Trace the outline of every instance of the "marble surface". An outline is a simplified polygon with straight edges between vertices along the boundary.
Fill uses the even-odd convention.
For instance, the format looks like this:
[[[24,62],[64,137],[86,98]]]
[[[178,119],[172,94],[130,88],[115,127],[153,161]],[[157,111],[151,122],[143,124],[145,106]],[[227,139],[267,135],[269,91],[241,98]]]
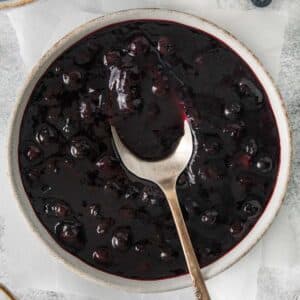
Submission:
[[[216,22],[235,34],[255,52],[275,79],[282,93],[289,112],[294,141],[293,171],[287,196],[278,216],[268,232],[249,254],[228,270],[208,281],[208,286],[213,300],[300,300],[300,192],[300,77],[300,0],[274,0],[269,8],[261,10],[253,7],[248,0],[113,0],[39,0],[34,5],[0,12],[0,167],[0,243],[0,281],[8,285],[22,300],[44,300],[94,300],[137,299],[141,300],[156,299],[193,299],[193,291],[189,289],[156,295],[147,295],[129,294],[119,290],[101,287],[81,278],[66,268],[52,256],[38,238],[32,234],[17,206],[6,176],[6,143],[9,118],[15,104],[16,94],[30,68],[42,54],[60,37],[77,25],[93,17],[117,10],[138,7],[165,7],[190,12],[205,17]],[[77,14],[71,13],[71,7],[77,9]]]

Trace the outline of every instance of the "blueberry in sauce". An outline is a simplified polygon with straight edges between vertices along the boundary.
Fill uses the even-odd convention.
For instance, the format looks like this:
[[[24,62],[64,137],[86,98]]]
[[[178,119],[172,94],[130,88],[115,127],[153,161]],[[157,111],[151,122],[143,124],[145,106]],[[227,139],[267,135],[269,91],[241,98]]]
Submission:
[[[256,166],[256,168],[263,173],[270,172],[272,170],[273,162],[272,164],[272,159],[269,157],[262,157],[257,161]]]
[[[97,249],[93,252],[92,256],[94,260],[97,264],[103,264],[107,265],[111,263],[112,257],[111,259],[111,254],[110,250],[106,247],[102,247]]]
[[[262,208],[260,202],[257,200],[249,200],[245,202],[242,207],[242,212],[246,214],[248,218],[254,218],[258,216],[261,212]]]
[[[29,146],[25,151],[26,151],[26,156],[28,160],[33,161],[37,159],[40,155],[41,153],[40,149],[36,146],[34,145]]]
[[[247,154],[251,156],[255,156],[258,150],[258,147],[256,142],[255,139],[249,138],[250,139],[246,139],[248,140],[242,145],[243,149]]]
[[[64,221],[60,222],[55,225],[55,232],[60,242],[73,251],[78,251],[84,246],[85,240],[82,225],[75,220],[67,220],[69,221]]]
[[[44,124],[37,130],[36,135],[36,141],[40,144],[47,144],[53,142],[55,142],[57,139],[57,133],[55,129],[49,125],[45,124]]]
[[[63,218],[69,216],[71,213],[69,205],[59,200],[51,200],[45,204],[45,213],[50,216],[53,216]]]
[[[147,21],[138,21],[113,25],[93,33],[74,45],[55,60],[35,86],[24,114],[19,139],[19,165],[24,187],[32,206],[41,222],[60,246],[91,266],[109,273],[135,279],[160,279],[187,273],[184,257],[170,211],[163,193],[153,184],[139,179],[125,170],[114,148],[110,129],[111,125],[115,126],[124,143],[139,157],[149,160],[156,160],[168,156],[176,147],[183,133],[183,122],[186,118],[192,126],[194,141],[194,152],[191,161],[177,181],[177,190],[184,217],[201,265],[205,266],[215,261],[237,245],[251,229],[263,212],[273,191],[278,170],[280,150],[278,132],[268,98],[260,83],[245,62],[229,48],[211,36],[197,30],[174,23]]]
[[[251,0],[254,5],[258,7],[265,7],[271,4],[272,0]]]
[[[201,216],[201,222],[204,224],[211,225],[215,224],[215,223],[217,219],[218,214],[217,211],[213,210],[207,210],[209,211],[205,211]]]
[[[111,218],[102,218],[99,222],[96,228],[96,232],[100,235],[103,235],[107,233],[111,228],[114,224],[114,220]]]
[[[114,234],[113,234],[111,242],[112,242],[112,247],[115,249],[122,251],[128,250],[131,245],[131,236],[130,229],[126,228],[118,228]]]
[[[70,153],[74,158],[79,159],[86,157],[91,153],[91,147],[89,143],[86,138],[82,137],[75,137],[71,142],[70,149]]]

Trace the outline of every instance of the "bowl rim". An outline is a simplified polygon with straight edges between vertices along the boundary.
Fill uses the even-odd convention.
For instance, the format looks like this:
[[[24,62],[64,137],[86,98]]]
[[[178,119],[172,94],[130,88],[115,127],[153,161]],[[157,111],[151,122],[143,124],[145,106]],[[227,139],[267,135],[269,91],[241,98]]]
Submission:
[[[132,292],[149,293],[175,290],[191,286],[191,281],[188,274],[170,278],[157,280],[134,280],[110,274],[93,268],[68,252],[57,244],[36,216],[22,184],[18,161],[18,144],[20,127],[24,111],[32,91],[40,77],[60,54],[82,38],[97,30],[110,25],[123,22],[137,20],[159,20],[175,22],[201,30],[220,40],[234,51],[245,61],[261,83],[270,99],[270,103],[277,125],[279,133],[281,150],[278,174],[274,189],[268,204],[263,213],[255,225],[242,241],[218,260],[202,269],[203,276],[208,279],[227,269],[248,253],[261,238],[276,217],[285,195],[290,175],[292,152],[291,135],[286,108],[283,100],[271,77],[260,62],[252,52],[230,33],[211,22],[197,16],[173,10],[155,8],[133,9],[115,12],[104,16],[98,17],[79,26],[55,43],[39,60],[28,76],[17,98],[17,102],[9,124],[8,147],[8,175],[20,209],[31,228],[44,243],[53,255],[58,258],[81,276],[106,285],[119,288]]]

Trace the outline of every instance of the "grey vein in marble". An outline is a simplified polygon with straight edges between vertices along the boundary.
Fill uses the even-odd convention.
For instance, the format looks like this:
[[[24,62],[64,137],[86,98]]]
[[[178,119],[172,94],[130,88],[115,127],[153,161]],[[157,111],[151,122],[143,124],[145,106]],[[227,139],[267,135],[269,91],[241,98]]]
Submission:
[[[4,235],[5,225],[4,220],[1,216],[0,218],[0,252],[4,251],[3,250],[2,239],[3,233]]]
[[[293,154],[292,175],[289,190],[284,204],[300,210],[300,203],[299,199],[300,191],[300,50],[300,2],[293,1],[290,6],[290,12],[289,23],[286,30],[284,47],[283,48],[281,58],[281,70],[278,83],[280,89],[284,100],[287,106],[290,122],[293,138],[293,148],[294,152]]]
[[[18,44],[16,38],[15,32],[10,23],[7,16],[3,13],[0,13],[0,82],[0,103],[1,107],[0,112],[0,146],[3,142],[4,132],[7,128],[7,124],[11,110],[14,104],[16,95],[17,87],[19,87],[22,82],[24,76],[23,69],[23,63],[19,54],[19,49]]]
[[[271,268],[261,268],[259,272],[258,283],[258,287],[259,287],[257,296],[257,300],[300,300],[300,286],[296,283],[300,281],[300,273],[293,271],[293,272],[286,270],[285,271],[277,269]]]
[[[96,300],[96,298],[93,298],[76,295],[58,293],[50,291],[33,290],[29,290],[24,293],[22,293],[18,295],[20,300]]]

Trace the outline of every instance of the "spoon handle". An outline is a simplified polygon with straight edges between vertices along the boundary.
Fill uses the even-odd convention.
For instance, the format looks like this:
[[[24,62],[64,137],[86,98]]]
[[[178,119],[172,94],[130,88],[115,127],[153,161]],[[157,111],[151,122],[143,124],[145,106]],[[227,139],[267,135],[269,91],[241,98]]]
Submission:
[[[164,184],[160,186],[164,192],[171,210],[172,215],[176,226],[177,231],[185,257],[189,272],[191,276],[195,290],[197,300],[211,300],[203,278],[201,272],[199,264],[185,223],[179,203],[176,190],[176,182],[171,184]]]
[[[1,295],[2,294],[6,295],[5,296],[5,299],[13,300],[17,300],[16,299],[12,293],[2,284],[0,282],[0,297],[2,300]]]
[[[0,9],[4,9],[9,8],[20,6],[31,3],[32,2],[36,0],[25,0],[13,1],[1,0],[3,1],[0,1],[4,3],[0,3]]]

